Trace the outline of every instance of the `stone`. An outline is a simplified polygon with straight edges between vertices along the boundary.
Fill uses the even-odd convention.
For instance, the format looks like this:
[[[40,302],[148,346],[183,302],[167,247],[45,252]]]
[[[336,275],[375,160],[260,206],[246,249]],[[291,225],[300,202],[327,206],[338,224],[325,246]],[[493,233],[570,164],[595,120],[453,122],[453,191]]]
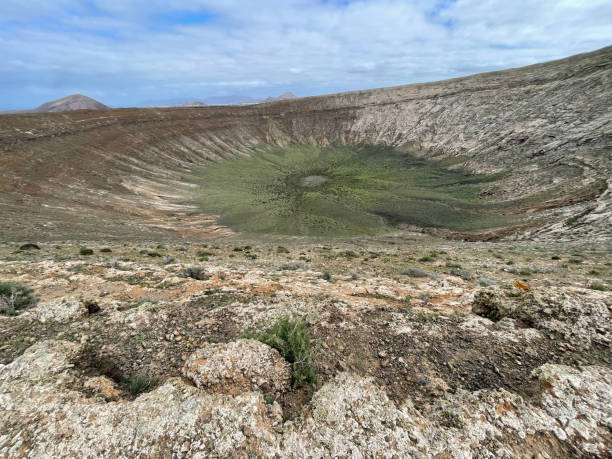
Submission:
[[[241,339],[230,343],[208,344],[191,354],[184,365],[183,374],[194,382],[197,387],[212,392],[226,393],[235,395],[244,392],[258,390],[265,392],[281,393],[289,389],[291,381],[291,367],[276,350],[261,342],[250,339]]]
[[[112,401],[117,400],[121,397],[121,393],[114,382],[108,378],[104,376],[95,376],[97,377],[92,377],[86,380],[84,384],[84,388],[89,391],[93,394],[101,397],[108,401]]]

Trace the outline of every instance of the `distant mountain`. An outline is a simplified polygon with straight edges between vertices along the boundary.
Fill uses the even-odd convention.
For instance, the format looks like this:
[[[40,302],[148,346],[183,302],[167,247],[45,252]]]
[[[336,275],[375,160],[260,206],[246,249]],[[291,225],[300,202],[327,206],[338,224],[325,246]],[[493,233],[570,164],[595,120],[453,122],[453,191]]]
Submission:
[[[193,101],[189,102],[185,102],[181,104],[181,106],[186,107],[200,107],[207,106],[207,104],[203,102],[199,101]]]
[[[93,110],[108,109],[109,107],[89,97],[79,94],[75,94],[56,100],[44,103],[34,110],[36,112],[58,112],[74,110],[81,110],[86,109]]]
[[[228,105],[239,106],[293,99],[297,97],[291,92],[286,92],[277,97],[260,97],[241,94],[229,94],[221,96],[199,97],[190,97],[167,99],[148,100],[135,105],[142,107],[169,107],[192,106],[221,105]]]
[[[277,97],[269,97],[263,100],[262,102],[270,102],[286,100],[295,99],[298,97],[296,95],[289,91],[284,93]]]
[[[297,97],[291,92],[286,92],[277,97],[269,97],[265,98],[259,97],[252,97],[244,98],[241,100],[234,102],[230,102],[226,105],[234,105],[239,106],[256,104],[272,102],[285,100],[296,99]]]

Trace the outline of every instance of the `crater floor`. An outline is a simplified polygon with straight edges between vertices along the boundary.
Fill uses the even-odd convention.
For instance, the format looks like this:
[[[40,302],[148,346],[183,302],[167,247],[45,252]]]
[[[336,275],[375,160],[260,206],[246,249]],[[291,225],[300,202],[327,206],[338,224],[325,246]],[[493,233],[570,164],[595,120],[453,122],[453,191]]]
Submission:
[[[306,236],[340,236],[382,233],[408,227],[453,231],[480,232],[493,229],[501,232],[519,224],[519,219],[511,214],[524,214],[530,203],[540,202],[541,196],[526,196],[521,199],[496,202],[480,196],[485,185],[493,186],[503,174],[473,174],[461,168],[462,157],[440,161],[426,160],[406,151],[383,146],[366,145],[317,147],[312,145],[292,144],[284,147],[259,146],[248,156],[201,165],[187,178],[199,185],[197,204],[204,214],[219,215],[219,222],[235,231]],[[536,218],[530,218],[534,227],[539,223]]]

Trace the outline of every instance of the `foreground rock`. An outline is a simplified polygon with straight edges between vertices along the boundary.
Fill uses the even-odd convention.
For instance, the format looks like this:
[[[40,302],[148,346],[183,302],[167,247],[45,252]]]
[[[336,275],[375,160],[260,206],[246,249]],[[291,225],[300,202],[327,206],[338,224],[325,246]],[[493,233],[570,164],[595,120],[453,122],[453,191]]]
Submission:
[[[226,393],[235,395],[243,392],[258,390],[265,392],[279,393],[285,391],[290,387],[291,377],[291,370],[289,365],[276,350],[258,341],[249,339],[241,339],[232,343],[209,344],[195,352],[187,359],[183,372],[185,376],[193,380],[197,387],[214,392]]]
[[[533,375],[542,389],[539,401],[530,403],[518,395],[502,390],[457,391],[420,410],[415,409],[409,399],[398,406],[371,379],[345,373],[326,384],[315,394],[311,404],[311,414],[295,421],[282,422],[282,414],[278,403],[266,404],[261,392],[246,391],[234,396],[211,393],[195,387],[178,378],[171,378],[162,385],[132,401],[110,402],[86,396],[74,365],[83,349],[81,345],[63,341],[46,341],[35,344],[11,364],[0,366],[0,454],[4,457],[97,457],[101,456],[142,457],[264,456],[355,457],[393,456],[420,457],[449,453],[456,457],[521,457],[538,450],[543,458],[573,455],[607,456],[612,453],[609,434],[612,423],[612,374],[609,369],[591,366],[579,370],[560,365],[543,365]],[[250,348],[251,342],[239,342],[218,349],[223,354],[234,348]]]

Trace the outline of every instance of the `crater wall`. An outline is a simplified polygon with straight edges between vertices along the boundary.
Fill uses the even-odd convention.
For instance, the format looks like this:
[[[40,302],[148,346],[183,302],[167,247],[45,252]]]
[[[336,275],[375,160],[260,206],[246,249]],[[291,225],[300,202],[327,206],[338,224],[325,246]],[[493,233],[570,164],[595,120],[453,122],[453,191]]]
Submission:
[[[180,237],[213,237],[228,232],[208,216],[190,216],[190,207],[184,204],[196,190],[181,179],[194,165],[249,154],[253,146],[262,143],[281,145],[289,143],[381,143],[407,149],[432,157],[462,157],[462,165],[476,172],[506,172],[505,179],[485,191],[487,199],[502,200],[547,191],[538,208],[527,210],[548,213],[551,223],[525,233],[529,237],[578,237],[609,238],[612,210],[608,188],[612,151],[612,46],[597,51],[543,64],[443,81],[306,98],[242,107],[216,107],[119,109],[41,114],[0,115],[0,204],[3,216],[0,223],[0,237],[7,240],[39,239],[135,237],[139,238]],[[568,218],[574,218],[571,227],[565,224]]]

